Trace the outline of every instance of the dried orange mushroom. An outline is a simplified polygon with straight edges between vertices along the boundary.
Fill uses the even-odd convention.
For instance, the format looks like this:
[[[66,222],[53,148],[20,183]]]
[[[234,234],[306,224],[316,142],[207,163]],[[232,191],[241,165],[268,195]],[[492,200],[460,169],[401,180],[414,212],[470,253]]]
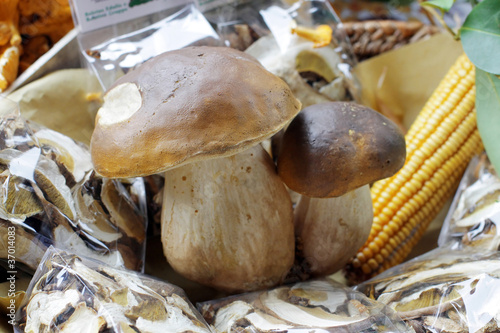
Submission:
[[[18,0],[0,1],[0,92],[4,90],[9,84],[15,80],[17,73],[20,51],[21,37],[18,28],[18,20],[19,16],[18,11]]]
[[[50,0],[46,1],[32,0],[0,0],[0,92],[4,91],[16,78],[18,74],[26,69],[43,54],[49,50],[52,45],[58,41],[73,28],[72,16],[68,0]]]
[[[310,28],[304,27],[299,26],[292,28],[292,34],[296,34],[301,37],[305,38],[313,42],[315,48],[326,46],[330,44],[332,40],[332,33],[333,31],[331,27],[327,25],[321,25],[313,29],[314,28]]]

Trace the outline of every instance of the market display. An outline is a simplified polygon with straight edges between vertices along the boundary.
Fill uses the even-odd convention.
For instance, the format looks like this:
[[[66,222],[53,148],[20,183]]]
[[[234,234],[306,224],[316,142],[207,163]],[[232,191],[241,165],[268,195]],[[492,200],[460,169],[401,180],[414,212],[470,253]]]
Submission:
[[[106,4],[102,1],[54,1],[10,0],[0,2],[0,94],[24,70],[65,35],[74,39],[84,68],[61,70],[25,85],[18,79],[8,91],[13,100],[0,98],[0,270],[6,279],[0,287],[0,310],[15,332],[344,332],[488,333],[500,331],[500,271],[498,226],[500,181],[495,170],[500,160],[491,131],[497,118],[500,68],[469,42],[489,40],[494,51],[500,30],[483,15],[500,7],[494,0],[468,4],[473,13],[464,22],[462,0],[455,12],[444,2],[411,3],[418,15],[401,22],[403,10],[385,14],[390,20],[369,21],[381,13],[363,13],[363,0],[356,21],[342,23],[328,0],[286,0],[163,2],[151,0]],[[460,37],[455,28],[461,23],[468,43],[445,39],[440,32]],[[334,8],[350,16],[358,0],[342,0],[350,6]],[[408,66],[408,60],[432,62],[432,66]],[[436,244],[421,239],[437,239],[436,229],[442,231]],[[443,81],[424,79],[430,72]]]

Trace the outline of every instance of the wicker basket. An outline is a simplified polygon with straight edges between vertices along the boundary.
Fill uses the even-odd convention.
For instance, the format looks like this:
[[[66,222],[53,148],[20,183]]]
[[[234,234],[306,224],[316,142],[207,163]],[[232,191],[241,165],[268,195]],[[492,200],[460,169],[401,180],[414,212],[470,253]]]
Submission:
[[[414,21],[374,20],[372,21],[346,22],[340,25],[336,32],[336,37],[340,40],[346,37],[350,40],[355,55],[360,61],[420,40],[427,38],[441,30],[438,27],[424,24],[420,22]]]

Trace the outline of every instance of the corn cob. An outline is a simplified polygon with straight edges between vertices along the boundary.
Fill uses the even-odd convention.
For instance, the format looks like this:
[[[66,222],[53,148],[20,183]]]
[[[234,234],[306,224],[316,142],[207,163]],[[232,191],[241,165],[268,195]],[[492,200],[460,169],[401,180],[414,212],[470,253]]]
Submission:
[[[374,214],[374,218],[370,236],[365,244],[346,268],[347,278],[353,283],[358,283],[402,262],[420,239],[428,226],[454,192],[471,158],[476,154],[482,151],[483,147],[476,125],[474,71],[474,67],[465,55],[461,55],[457,60],[436,89],[406,134],[407,156],[405,164],[401,170],[392,177],[376,182],[371,189]]]

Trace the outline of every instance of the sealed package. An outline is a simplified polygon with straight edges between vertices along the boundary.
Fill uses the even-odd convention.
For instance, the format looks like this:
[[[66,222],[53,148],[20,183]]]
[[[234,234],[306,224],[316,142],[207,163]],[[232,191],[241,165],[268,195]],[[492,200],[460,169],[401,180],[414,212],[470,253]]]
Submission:
[[[214,332],[329,332],[413,332],[392,310],[380,303],[369,299],[362,294],[330,279],[313,280],[275,288],[270,290],[244,294],[198,304],[201,313]]]
[[[471,161],[462,179],[441,231],[438,242],[440,246],[447,246],[451,243],[455,248],[470,247],[476,248],[479,251],[496,250],[500,249],[500,179],[488,159],[484,152],[482,155],[475,158]]]
[[[154,4],[148,1],[140,12],[141,5],[122,8],[127,13],[149,13],[129,21],[109,21],[109,25],[97,24],[93,29],[87,24],[82,24],[84,15],[74,15],[82,18],[79,22],[81,31],[78,36],[82,53],[90,66],[96,73],[105,90],[119,77],[145,61],[161,53],[193,45],[225,46],[245,51],[255,57],[271,72],[279,76],[288,83],[294,94],[305,106],[321,102],[357,99],[357,83],[351,72],[355,60],[348,40],[337,26],[340,22],[329,2],[325,0],[308,0],[291,3],[279,0],[267,1],[234,1],[188,2],[184,5],[174,6],[154,14],[148,12],[148,7]],[[110,10],[102,9],[102,17],[96,17],[96,23],[110,16]],[[79,5],[80,1],[74,1],[73,12],[81,13],[83,5]],[[159,1],[155,3],[158,8],[162,5],[167,8],[165,1]]]
[[[16,264],[20,262],[35,271],[46,249],[51,245],[101,260],[113,266],[120,266],[139,271],[143,270],[147,218],[145,211],[145,189],[143,180],[139,178],[129,179],[106,179],[99,176],[94,172],[89,152],[87,147],[62,134],[26,121],[20,116],[16,104],[4,100],[0,116],[0,181],[1,185],[0,198],[0,227],[3,231],[0,241],[0,258],[9,260],[14,247]]]
[[[136,66],[161,53],[198,43],[213,45],[218,45],[218,37],[213,29],[192,1],[142,1],[131,1],[127,3],[122,1],[92,2],[76,0],[71,3],[79,30],[78,39],[82,55],[95,74],[105,91],[116,79],[125,74]]]
[[[209,328],[194,307],[186,298],[183,291],[174,285],[134,272],[113,268],[100,262],[91,260],[50,247],[43,259],[31,282],[21,306],[16,314],[15,332],[117,332],[195,332],[199,333],[210,332]]]
[[[216,7],[203,13],[215,27],[225,45],[242,50],[258,59],[267,70],[280,77],[289,85],[293,93],[302,103],[303,107],[323,102],[352,100],[357,98],[357,83],[351,72],[355,60],[347,38],[338,27],[340,21],[328,1],[317,0],[289,2],[275,0],[271,1],[234,1],[223,6]]]
[[[418,332],[498,332],[500,328],[500,308],[498,300],[500,296],[500,253],[496,251],[477,252],[474,248],[455,249],[441,247],[400,265],[394,267],[384,272],[372,279],[359,285],[355,289],[395,310],[397,314]]]

